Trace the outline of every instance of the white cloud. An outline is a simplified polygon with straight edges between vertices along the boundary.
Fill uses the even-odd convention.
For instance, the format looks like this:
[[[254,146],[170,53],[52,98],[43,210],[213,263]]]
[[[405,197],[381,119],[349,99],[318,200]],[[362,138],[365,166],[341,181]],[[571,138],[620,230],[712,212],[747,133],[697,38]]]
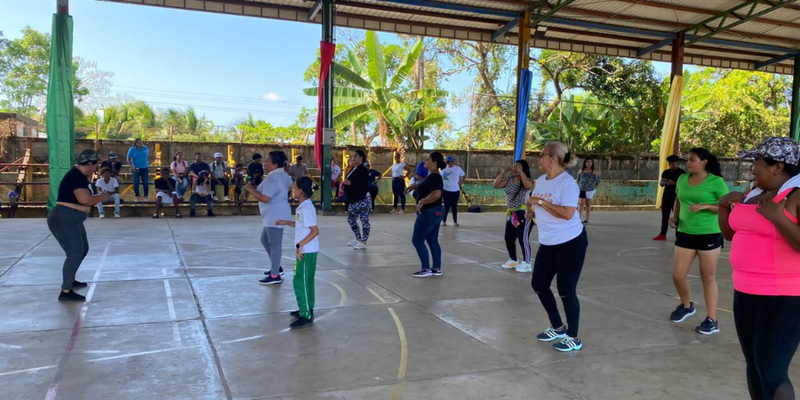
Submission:
[[[276,93],[272,92],[268,93],[263,94],[264,101],[265,100],[269,102],[277,102],[284,101],[284,99]]]

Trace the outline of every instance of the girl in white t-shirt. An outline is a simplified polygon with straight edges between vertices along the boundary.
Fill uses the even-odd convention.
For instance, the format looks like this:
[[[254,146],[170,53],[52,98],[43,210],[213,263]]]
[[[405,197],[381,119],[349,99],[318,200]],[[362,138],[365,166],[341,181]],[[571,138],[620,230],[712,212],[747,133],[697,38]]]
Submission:
[[[577,210],[580,190],[576,182],[564,169],[575,164],[574,158],[565,145],[559,142],[550,142],[544,148],[539,159],[540,169],[546,173],[537,179],[528,205],[532,210],[527,213],[526,218],[531,219],[535,216],[539,232],[540,245],[534,263],[533,270],[532,285],[548,315],[551,326],[536,337],[539,341],[548,342],[560,339],[554,346],[556,350],[567,352],[582,349],[582,343],[578,336],[580,306],[576,291],[577,286],[583,266],[588,243],[587,235]],[[565,310],[567,325],[563,324],[555,299],[550,287],[554,277],[557,277],[557,288]]]
[[[395,153],[395,162],[391,169],[392,177],[393,208],[390,212],[390,214],[404,214],[406,202],[406,184],[405,177],[406,171],[411,171],[411,167],[404,162],[402,160],[400,153]],[[398,210],[398,203],[400,203],[400,207]]]
[[[291,329],[300,329],[313,325],[315,300],[315,280],[316,263],[319,250],[319,242],[318,238],[319,232],[316,219],[316,210],[311,200],[313,189],[313,182],[308,176],[297,179],[292,186],[292,195],[300,203],[295,212],[294,221],[280,220],[276,221],[276,226],[282,226],[287,225],[295,228],[296,262],[295,260],[293,284],[298,305],[298,310],[289,314],[297,319],[289,325]]]

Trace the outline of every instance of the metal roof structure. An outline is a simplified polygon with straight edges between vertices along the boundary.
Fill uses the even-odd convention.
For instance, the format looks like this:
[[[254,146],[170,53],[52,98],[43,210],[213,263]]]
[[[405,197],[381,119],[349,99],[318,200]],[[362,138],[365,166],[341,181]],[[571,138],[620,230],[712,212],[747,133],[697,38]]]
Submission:
[[[523,12],[531,10],[532,47],[557,50],[670,62],[672,40],[682,32],[685,36],[685,63],[702,66],[765,71],[793,75],[793,60],[800,51],[800,1],[795,0],[373,0],[337,0],[335,25],[343,27],[434,37],[512,44],[516,44]],[[110,2],[155,6],[302,22],[321,23],[320,0],[98,0]]]

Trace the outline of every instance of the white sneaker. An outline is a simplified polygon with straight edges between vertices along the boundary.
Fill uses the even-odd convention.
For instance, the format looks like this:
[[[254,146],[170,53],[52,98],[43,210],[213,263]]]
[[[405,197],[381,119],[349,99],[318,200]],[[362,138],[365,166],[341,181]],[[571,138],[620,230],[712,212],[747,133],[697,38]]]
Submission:
[[[513,260],[510,259],[505,263],[500,266],[505,269],[512,269],[517,267],[519,263]]]
[[[229,196],[225,196],[224,199],[226,201],[230,201]]]
[[[218,197],[216,196],[214,196],[213,199],[213,201],[219,201]]]
[[[358,242],[353,246],[354,250],[363,250],[367,249],[366,243]]]
[[[524,262],[519,262],[517,268],[516,266],[516,271],[522,273],[528,272],[532,272],[532,269],[531,264],[523,261]]]
[[[397,210],[393,209],[388,213],[392,215],[397,213]]]
[[[135,202],[140,202],[140,197],[135,197],[134,203]]]
[[[120,218],[120,214],[119,213],[115,213],[114,216],[116,218]]]
[[[360,243],[359,241],[354,239],[354,240],[351,241],[347,243],[348,246],[353,247],[357,244]]]
[[[99,219],[103,219],[105,218],[105,214],[101,213],[100,215],[99,213]]]

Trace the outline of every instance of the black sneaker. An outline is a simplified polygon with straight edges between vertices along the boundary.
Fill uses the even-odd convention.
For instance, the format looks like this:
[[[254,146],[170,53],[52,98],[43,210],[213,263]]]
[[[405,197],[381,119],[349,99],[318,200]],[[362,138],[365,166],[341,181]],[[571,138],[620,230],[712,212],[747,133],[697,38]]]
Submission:
[[[311,319],[303,318],[301,317],[296,320],[290,324],[290,329],[300,329],[308,327],[313,325],[313,320]]]
[[[431,271],[431,270],[422,269],[412,274],[413,277],[418,278],[425,278],[430,277],[433,275]]]
[[[431,272],[433,276],[442,276],[442,270],[440,269],[432,269]]]
[[[194,210],[190,210],[189,218],[190,217],[195,217],[196,213]]]
[[[551,327],[548,328],[543,332],[537,335],[537,340],[544,342],[550,342],[559,339],[563,339],[567,337],[567,327],[565,326],[560,329],[555,329]]]
[[[71,290],[65,294],[62,290],[58,298],[59,301],[84,301],[86,300],[85,296],[79,294],[75,292]]]
[[[694,315],[696,311],[695,304],[694,302],[690,302],[690,308],[686,308],[683,304],[680,304],[671,314],[670,318],[672,322],[677,323],[682,322],[690,316]]]
[[[298,310],[290,312],[290,316],[294,317],[295,318],[300,318],[300,312],[301,311]],[[310,311],[311,318],[313,321],[314,317],[314,311],[312,308]]]
[[[276,277],[271,277],[273,276],[269,275],[268,276],[258,281],[263,285],[270,285],[275,284],[280,285],[282,282],[282,278],[281,280],[280,276]]]
[[[706,317],[700,325],[695,328],[695,332],[705,335],[710,335],[719,332],[718,322],[713,320],[709,317]]]
[[[209,210],[207,214],[208,217],[216,217],[216,214],[213,213],[213,211]]]
[[[283,266],[279,267],[279,275],[282,276],[284,275],[284,271],[282,267]],[[271,271],[266,271],[265,270],[264,275],[270,275],[271,273]]]
[[[74,280],[72,285],[74,289],[75,288],[84,288],[88,286],[88,284],[84,282],[79,282],[81,281]]]

